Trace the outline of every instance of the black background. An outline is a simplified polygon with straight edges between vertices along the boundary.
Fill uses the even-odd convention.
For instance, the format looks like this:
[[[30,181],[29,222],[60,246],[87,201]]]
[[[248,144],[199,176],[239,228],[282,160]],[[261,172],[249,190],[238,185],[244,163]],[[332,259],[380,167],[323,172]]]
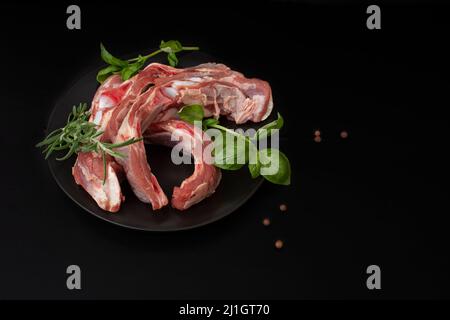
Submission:
[[[66,4],[0,5],[1,63],[1,116],[0,136],[2,173],[0,214],[0,299],[46,298],[220,299],[383,298],[450,298],[448,201],[447,112],[449,104],[449,7],[437,5],[379,3],[382,11],[382,30],[366,29],[366,5],[332,5],[310,2],[278,1],[243,4],[239,2],[167,4],[161,7],[153,3],[90,4],[81,1],[82,30],[66,30]],[[101,40],[118,56],[156,46],[161,39],[178,39],[184,44],[195,45],[249,76],[259,77],[271,82],[276,109],[286,118],[281,147],[290,158],[293,171],[291,187],[281,187],[265,183],[252,199],[229,217],[206,227],[185,232],[158,234],[131,231],[108,224],[86,213],[67,198],[53,180],[39,151],[32,146],[43,137],[48,117],[56,100],[87,67],[100,65],[98,44]],[[66,266],[77,263],[82,269],[82,291],[66,290]],[[380,265],[382,273],[382,290],[372,292],[366,288],[366,267],[372,264]],[[315,129],[321,129],[323,141],[319,144],[312,141]],[[275,250],[273,243],[277,238],[286,241],[282,251]],[[261,222],[264,217],[271,217],[272,225],[266,229]],[[282,203],[288,204],[288,213],[279,213],[278,206]],[[349,139],[338,138],[341,130],[349,131]]]

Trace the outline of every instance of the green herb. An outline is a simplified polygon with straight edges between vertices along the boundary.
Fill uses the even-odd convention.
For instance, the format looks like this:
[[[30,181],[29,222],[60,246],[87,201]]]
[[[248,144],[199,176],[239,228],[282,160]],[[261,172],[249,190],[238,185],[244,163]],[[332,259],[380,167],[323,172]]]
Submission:
[[[279,130],[283,127],[284,123],[284,120],[280,114],[281,113],[277,113],[278,118],[275,120],[269,123],[258,129],[258,130],[255,137],[256,140],[260,139],[264,139],[272,135],[273,130]]]
[[[219,124],[219,123],[218,119],[212,118],[207,118],[209,119],[204,119],[202,122],[202,126],[203,130],[206,130],[207,128],[212,126],[215,125]]]
[[[283,128],[284,122],[282,117],[278,112],[278,119],[269,123],[258,129],[254,137],[250,138],[233,130],[220,125],[218,120],[213,118],[204,119],[204,113],[202,105],[189,105],[183,107],[178,113],[179,117],[183,120],[193,124],[202,121],[202,129],[213,128],[220,130],[225,133],[221,140],[215,139],[214,155],[215,161],[215,166],[225,170],[237,170],[243,167],[245,162],[253,179],[261,175],[267,180],[275,184],[290,185],[291,168],[288,158],[279,150],[270,148],[258,150],[256,146],[252,141],[256,141],[269,137],[274,131]],[[272,165],[279,169],[274,174],[268,174],[267,171]],[[232,145],[227,145],[227,141],[233,141]]]
[[[108,52],[102,43],[100,45],[102,60],[108,64],[108,66],[100,70],[97,75],[97,81],[101,83],[113,74],[120,74],[122,79],[123,80],[127,80],[140,71],[148,59],[160,53],[164,52],[168,54],[168,61],[170,65],[174,67],[178,65],[178,59],[176,55],[178,52],[185,51],[192,51],[199,50],[199,47],[194,47],[182,46],[180,42],[175,40],[171,40],[166,42],[162,41],[161,42],[159,49],[147,55],[143,56],[139,55],[138,57],[127,60],[124,60],[117,58]]]
[[[96,77],[96,78],[99,83],[103,83],[109,76],[116,72],[119,72],[121,69],[121,67],[111,65],[99,71]]]
[[[260,171],[261,165],[259,161],[255,162],[257,163],[249,163],[248,166],[250,173],[252,177],[252,178],[256,178],[260,176]]]
[[[103,159],[104,171],[104,175],[103,184],[106,180],[106,154],[116,157],[124,157],[124,155],[114,150],[114,149],[126,146],[142,140],[142,138],[137,139],[133,138],[123,142],[114,144],[112,143],[101,142],[98,138],[103,132],[98,130],[96,124],[89,122],[90,114],[86,103],[81,103],[77,106],[74,106],[65,126],[55,130],[48,135],[45,139],[35,146],[39,148],[44,148],[43,152],[46,160],[53,152],[57,151],[68,150],[64,156],[56,159],[60,161],[67,159],[75,153],[84,152],[95,152],[101,154]]]
[[[121,78],[124,80],[126,80],[130,78],[137,73],[138,73],[145,63],[145,59],[141,56],[139,56],[139,59],[135,62],[123,68],[120,73],[121,73]]]
[[[268,149],[259,150],[258,154],[260,159],[260,170],[264,168],[268,168],[273,165],[279,169],[275,173],[270,175],[269,174],[263,175],[265,179],[273,183],[278,184],[285,185],[289,185],[290,183],[291,170],[289,161],[285,154],[277,149],[268,148]]]
[[[197,121],[198,122],[202,121],[204,117],[204,111],[202,106],[197,104],[195,104],[191,105],[185,106],[178,111],[178,114],[180,118],[181,119],[192,124],[193,124]]]
[[[225,170],[237,170],[243,167],[246,162],[245,159],[247,147],[247,141],[241,135],[228,137],[229,133],[226,133],[224,137],[222,137],[222,141],[217,141],[217,138],[214,142],[214,152],[215,166]],[[228,144],[231,140],[232,144]]]
[[[117,58],[108,52],[102,43],[100,43],[101,55],[102,60],[111,65],[119,67],[126,67],[128,64],[128,62]]]

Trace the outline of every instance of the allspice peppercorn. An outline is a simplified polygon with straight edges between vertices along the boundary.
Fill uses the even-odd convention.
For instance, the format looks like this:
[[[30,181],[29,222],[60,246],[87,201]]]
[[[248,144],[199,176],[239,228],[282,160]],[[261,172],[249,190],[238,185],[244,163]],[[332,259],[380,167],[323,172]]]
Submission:
[[[284,246],[284,244],[282,240],[276,240],[275,243],[275,248],[280,249]]]

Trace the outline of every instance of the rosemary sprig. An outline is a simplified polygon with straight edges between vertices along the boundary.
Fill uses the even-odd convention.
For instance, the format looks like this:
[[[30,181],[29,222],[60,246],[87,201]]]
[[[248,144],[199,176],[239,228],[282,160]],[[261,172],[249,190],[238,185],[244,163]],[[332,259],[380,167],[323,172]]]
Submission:
[[[86,103],[81,103],[77,106],[74,106],[68,118],[67,123],[63,128],[56,129],[52,132],[42,141],[35,146],[42,149],[46,159],[56,151],[68,150],[63,157],[56,158],[56,160],[61,161],[68,159],[75,153],[84,152],[96,152],[102,156],[104,169],[104,173],[103,184],[106,180],[106,154],[116,157],[123,158],[125,155],[113,149],[126,146],[142,140],[142,138],[132,138],[126,141],[119,143],[109,143],[100,141],[98,138],[104,131],[97,130],[97,125],[89,121],[90,113]]]

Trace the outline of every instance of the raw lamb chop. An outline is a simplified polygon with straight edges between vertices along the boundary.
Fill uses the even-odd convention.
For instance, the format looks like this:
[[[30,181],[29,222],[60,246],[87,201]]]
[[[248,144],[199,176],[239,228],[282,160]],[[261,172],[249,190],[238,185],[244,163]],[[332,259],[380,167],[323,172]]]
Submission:
[[[168,200],[160,186],[156,178],[153,174],[147,161],[145,147],[143,141],[141,141],[118,149],[119,152],[125,155],[125,158],[116,158],[116,160],[123,168],[126,174],[127,179],[135,194],[140,200],[146,203],[151,203],[154,211],[168,204]],[[114,143],[119,143],[130,139],[134,137],[142,137],[143,133],[163,108],[174,102],[160,93],[160,89],[157,87],[150,89],[137,99],[126,116],[115,138]]]
[[[232,71],[224,65],[210,64],[205,64],[196,67],[187,69],[172,76],[156,79],[154,86],[137,98],[124,120],[113,142],[118,143],[134,138],[141,137],[144,131],[154,122],[161,120],[161,115],[170,114],[170,109],[177,108],[187,104],[203,104],[207,115],[213,115],[217,117],[222,113],[239,123],[243,123],[249,120],[254,121],[260,121],[266,118],[272,109],[272,102],[270,86],[266,82],[256,79],[247,79],[239,73]],[[126,157],[116,159],[123,167],[129,182],[135,194],[141,201],[152,204],[154,210],[158,209],[167,204],[167,198],[162,190],[147,161],[144,143],[141,141],[119,149],[120,153],[124,153]]]
[[[203,150],[213,141],[200,128],[196,128],[192,125],[183,121],[177,120],[169,120],[152,124],[146,132],[145,139],[151,143],[173,146],[175,144],[181,143],[183,150],[189,153],[193,156],[195,165],[194,173],[189,177],[183,181],[179,187],[174,187],[171,203],[173,207],[180,210],[184,210],[199,202],[213,193],[219,184],[221,177],[221,173],[220,169],[211,164],[211,159],[204,159]],[[172,140],[172,137],[176,137],[181,141]]]
[[[235,121],[238,125],[248,121],[257,122],[265,120],[271,113],[273,106],[271,90],[270,85],[265,81],[257,79],[249,79],[245,77],[239,72],[233,71],[223,64],[207,63],[195,67],[184,69],[184,71],[170,77],[160,78],[155,81],[155,86],[165,86],[165,92],[168,96],[177,98],[179,104],[202,104],[206,109],[206,117],[213,115],[216,119],[221,115],[226,115],[229,119]]]
[[[92,102],[90,121],[99,125],[99,130],[104,131],[100,138],[103,141],[111,141],[111,136],[115,136],[120,124],[137,96],[146,90],[149,86],[153,84],[155,79],[166,76],[173,75],[179,72],[178,69],[160,64],[151,64],[137,75],[126,81],[122,82],[119,75],[114,75],[108,78],[98,89]],[[106,158],[107,174],[105,184],[104,182],[103,160],[100,155],[94,152],[80,153],[72,170],[73,175],[76,183],[80,185],[86,190],[102,209],[112,212],[116,212],[120,209],[120,205],[124,198],[122,194],[117,174],[121,171],[121,168],[109,154]]]
[[[103,183],[104,177],[103,161],[102,156],[94,152],[88,152],[86,153],[80,153],[72,169],[72,173],[76,183],[82,186],[91,196],[95,200],[99,207],[106,211],[117,212],[120,208],[123,197],[116,171],[118,171],[117,165],[112,157],[106,156],[106,169],[107,175],[105,183]],[[104,93],[120,87],[121,83],[120,76],[115,75],[108,78],[98,89],[94,97],[92,104],[90,121],[95,122],[103,127],[106,122],[100,123],[101,117],[96,116],[102,112],[101,98]],[[98,122],[95,121],[97,117]]]
[[[266,82],[256,79],[249,79],[221,64],[209,63],[186,69],[178,69],[155,63],[149,65],[137,75],[122,83],[117,75],[112,76],[98,89],[93,101],[91,111],[91,121],[97,124],[104,133],[99,139],[110,142],[122,142],[133,137],[141,137],[143,132],[153,123],[176,118],[178,108],[187,104],[203,104],[206,115],[218,118],[220,114],[224,115],[238,123],[263,121],[270,113],[273,106],[270,87]],[[105,185],[103,181],[102,158],[95,153],[87,153],[79,156],[73,170],[75,181],[86,189],[102,209],[113,212],[118,211],[123,200],[117,175],[122,169],[111,157],[107,157],[107,177]],[[143,142],[139,142],[117,150],[127,155],[126,159],[115,159],[123,166],[129,182],[138,198],[145,202],[152,203],[153,209],[158,209],[167,204],[168,200],[148,166]],[[182,210],[199,201],[210,194],[217,185],[210,183],[204,192],[201,187],[202,181],[189,178],[179,189],[175,188],[172,205]],[[197,189],[201,191],[194,194],[184,191]]]

